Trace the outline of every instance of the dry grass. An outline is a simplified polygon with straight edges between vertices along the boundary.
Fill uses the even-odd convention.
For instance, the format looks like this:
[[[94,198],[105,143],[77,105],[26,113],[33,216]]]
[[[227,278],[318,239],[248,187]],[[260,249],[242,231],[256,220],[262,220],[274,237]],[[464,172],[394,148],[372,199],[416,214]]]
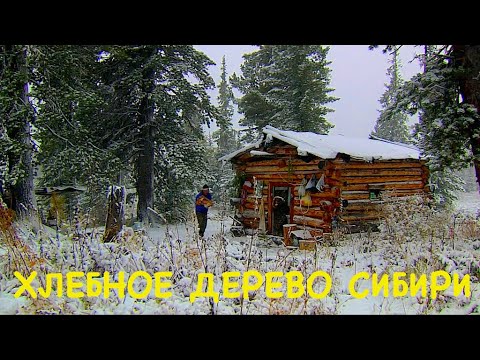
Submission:
[[[191,306],[196,312],[213,314],[222,313],[220,302],[237,314],[333,314],[341,312],[343,304],[351,300],[346,296],[342,276],[345,271],[375,273],[379,275],[402,271],[419,275],[437,270],[456,271],[471,274],[476,285],[480,276],[480,241],[477,221],[469,218],[460,220],[450,213],[437,212],[418,199],[403,202],[395,201],[385,204],[385,220],[378,233],[349,234],[334,232],[330,241],[318,245],[315,251],[304,251],[275,248],[271,250],[261,248],[258,234],[253,233],[243,245],[230,241],[223,230],[208,239],[200,238],[196,230],[196,219],[193,213],[189,220],[194,230],[188,230],[185,239],[179,235],[178,225],[168,225],[163,235],[156,239],[149,239],[144,232],[126,228],[113,243],[101,243],[101,233],[88,231],[84,224],[78,224],[61,236],[19,234],[14,225],[14,214],[0,207],[0,228],[3,245],[8,251],[2,262],[7,277],[12,278],[13,271],[17,270],[28,276],[32,270],[65,273],[69,271],[108,271],[113,274],[123,271],[128,275],[139,270],[152,274],[161,271],[172,271],[171,282],[176,301],[187,301],[190,293],[196,290],[200,274],[208,272],[214,275],[215,291],[222,292],[222,274],[227,271],[239,271],[256,270],[263,274],[274,271],[284,273],[298,270],[306,280],[315,270],[327,271],[332,280],[332,289],[325,298],[317,300],[305,294],[295,299],[282,298],[272,299],[266,296],[265,282],[258,290],[250,292],[249,298],[224,299],[221,295],[219,305],[209,299],[202,299]],[[96,309],[106,309],[111,312],[122,311],[125,302],[112,295],[109,299],[96,298],[70,299],[61,298],[39,299],[21,310],[26,313],[89,313]],[[415,298],[417,313],[436,313],[457,300],[440,295],[437,299]],[[142,302],[138,301],[135,309],[151,300],[157,303],[159,313],[175,313],[173,302],[155,299],[150,296]],[[387,313],[392,312],[394,300],[386,298],[380,306],[374,305],[374,313]],[[312,287],[317,294],[325,289],[324,278],[318,278]],[[276,279],[283,285],[279,291],[286,292],[286,280],[283,276]],[[146,285],[140,282],[134,286],[140,292]],[[476,310],[467,300],[463,306]]]

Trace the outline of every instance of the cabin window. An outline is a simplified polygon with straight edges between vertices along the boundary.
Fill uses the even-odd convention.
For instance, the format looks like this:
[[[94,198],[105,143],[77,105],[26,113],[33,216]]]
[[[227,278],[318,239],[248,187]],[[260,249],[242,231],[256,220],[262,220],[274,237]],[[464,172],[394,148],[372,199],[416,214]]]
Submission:
[[[370,189],[369,192],[369,199],[372,200],[379,200],[381,196],[381,190],[379,189]]]

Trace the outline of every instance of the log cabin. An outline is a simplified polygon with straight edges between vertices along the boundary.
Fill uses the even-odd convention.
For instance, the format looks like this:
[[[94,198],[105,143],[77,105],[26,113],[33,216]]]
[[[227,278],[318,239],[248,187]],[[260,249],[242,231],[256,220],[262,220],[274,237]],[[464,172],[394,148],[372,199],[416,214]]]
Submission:
[[[351,232],[377,223],[382,218],[381,205],[383,196],[407,197],[412,195],[428,193],[428,169],[418,149],[411,145],[396,143],[371,136],[367,138],[357,138],[338,135],[323,135],[310,132],[285,131],[266,125],[259,140],[219,159],[224,162],[230,161],[235,171],[239,197],[231,200],[237,205],[237,217],[245,228],[262,228],[267,234],[282,236],[282,227],[276,224],[296,224],[298,228],[307,229],[316,236],[331,232],[335,226],[347,226]],[[279,198],[284,199],[287,205],[286,215],[275,211],[275,201]]]

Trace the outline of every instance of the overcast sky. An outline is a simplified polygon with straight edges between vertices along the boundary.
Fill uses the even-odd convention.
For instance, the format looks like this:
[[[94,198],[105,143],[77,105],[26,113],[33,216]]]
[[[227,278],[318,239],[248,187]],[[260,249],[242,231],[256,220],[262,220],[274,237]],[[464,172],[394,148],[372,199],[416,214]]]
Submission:
[[[374,126],[381,108],[379,100],[385,89],[385,85],[389,80],[386,74],[389,56],[382,53],[381,49],[369,50],[367,45],[332,45],[327,56],[332,70],[330,87],[336,90],[331,94],[341,99],[327,105],[336,111],[327,115],[327,119],[335,126],[329,134],[340,134],[357,137],[368,137]],[[209,67],[217,86],[220,80],[220,69],[222,56],[226,56],[227,75],[229,76],[235,72],[240,75],[240,65],[243,60],[241,55],[257,50],[257,47],[246,45],[194,45],[197,49],[203,52],[218,65]],[[404,45],[401,50],[402,72],[402,78],[408,79],[421,70],[417,60],[410,63],[416,50],[413,46]],[[211,95],[215,104],[218,92],[214,91]]]

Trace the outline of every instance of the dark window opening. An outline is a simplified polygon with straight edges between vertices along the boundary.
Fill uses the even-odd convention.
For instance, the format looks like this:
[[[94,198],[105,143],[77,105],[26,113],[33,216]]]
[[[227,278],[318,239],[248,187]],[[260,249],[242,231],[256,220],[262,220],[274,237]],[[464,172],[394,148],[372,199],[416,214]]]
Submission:
[[[372,200],[377,200],[381,198],[381,190],[379,189],[370,189],[369,192],[369,199]]]

